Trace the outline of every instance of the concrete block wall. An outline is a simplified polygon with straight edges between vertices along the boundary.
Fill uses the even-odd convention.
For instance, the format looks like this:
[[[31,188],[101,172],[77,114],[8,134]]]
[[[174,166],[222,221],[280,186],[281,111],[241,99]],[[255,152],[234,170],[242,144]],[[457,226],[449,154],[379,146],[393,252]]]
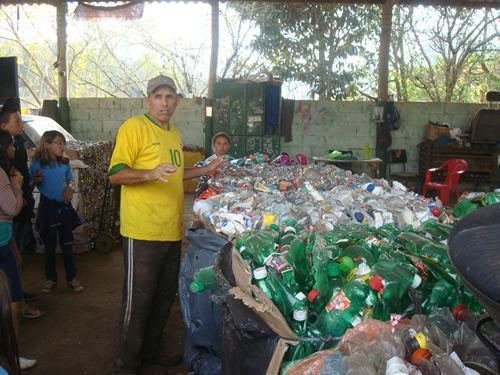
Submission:
[[[72,134],[78,139],[87,140],[108,140],[113,141],[120,126],[125,120],[131,117],[145,112],[143,99],[139,98],[75,98],[70,100],[70,114]],[[177,108],[172,121],[178,126],[183,136],[184,144],[189,145],[204,145],[204,135],[203,131],[204,117],[204,102],[200,99],[183,99]]]
[[[375,102],[342,102],[320,101],[296,101],[294,119],[292,124],[293,142],[287,143],[281,142],[281,150],[293,156],[297,153],[303,153],[309,157],[326,155],[329,149],[346,150],[352,150],[356,156],[363,158],[364,143],[368,143],[372,151],[372,156],[375,156],[376,127],[372,119],[375,106]],[[418,150],[417,146],[423,139],[426,127],[430,120],[443,123],[447,123],[451,126],[466,129],[477,111],[485,106],[481,104],[443,103],[395,103],[401,117],[401,129],[392,132],[392,148],[406,149],[408,158],[407,169],[416,171],[418,164]]]
[[[293,156],[297,153],[303,153],[309,157],[326,155],[329,149],[352,150],[359,157],[363,157],[363,148],[365,143],[369,143],[373,157],[375,153],[375,124],[372,120],[375,104],[373,102],[296,101],[294,117],[292,125],[293,141],[288,143],[281,142],[281,150]],[[466,128],[477,111],[485,106],[481,104],[441,103],[395,103],[401,117],[401,129],[392,132],[392,148],[402,148],[407,150],[408,158],[407,170],[417,170],[418,152],[417,146],[422,140],[429,120],[449,124],[453,127]],[[117,130],[123,121],[130,117],[145,112],[142,98],[77,98],[70,100],[70,111],[72,132],[78,139],[93,140],[114,140]],[[182,99],[174,116],[174,122],[181,130],[185,144],[204,146],[204,102],[200,99]]]

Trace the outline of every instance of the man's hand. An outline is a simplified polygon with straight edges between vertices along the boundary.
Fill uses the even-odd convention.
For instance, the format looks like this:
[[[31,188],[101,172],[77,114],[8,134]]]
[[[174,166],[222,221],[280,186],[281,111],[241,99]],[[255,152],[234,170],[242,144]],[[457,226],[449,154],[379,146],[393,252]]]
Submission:
[[[64,190],[63,195],[63,199],[64,203],[68,203],[72,201],[73,195],[73,188],[70,186],[69,186]]]
[[[169,181],[165,178],[170,176],[177,171],[177,168],[172,165],[168,163],[162,163],[148,173],[148,180],[153,181],[160,181],[165,182]]]
[[[221,169],[227,167],[227,163],[225,160],[224,156],[219,156],[211,162],[206,166],[206,169],[208,173],[212,172],[218,169]]]

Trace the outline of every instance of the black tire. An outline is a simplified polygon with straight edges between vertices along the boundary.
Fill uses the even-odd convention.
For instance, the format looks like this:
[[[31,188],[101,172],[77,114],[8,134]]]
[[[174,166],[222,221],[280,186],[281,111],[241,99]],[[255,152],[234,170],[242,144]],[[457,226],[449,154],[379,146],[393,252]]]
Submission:
[[[94,248],[99,252],[105,254],[112,252],[115,246],[115,241],[112,235],[104,232],[97,235],[93,242],[94,242]]]

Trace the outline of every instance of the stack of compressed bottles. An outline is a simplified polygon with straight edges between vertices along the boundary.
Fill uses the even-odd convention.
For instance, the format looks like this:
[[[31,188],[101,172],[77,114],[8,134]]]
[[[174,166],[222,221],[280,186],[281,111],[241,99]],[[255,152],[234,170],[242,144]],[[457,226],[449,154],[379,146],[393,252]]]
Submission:
[[[195,202],[193,209],[195,215],[213,229],[230,237],[274,223],[280,225],[287,220],[293,219],[301,225],[313,227],[322,232],[331,231],[335,225],[359,223],[378,228],[389,223],[400,229],[410,225],[418,229],[424,221],[437,218],[444,223],[452,221],[439,200],[427,198],[407,190],[404,186],[396,182],[390,183],[383,179],[372,179],[365,174],[357,175],[331,165],[326,166],[298,165],[292,166],[263,163],[228,168],[208,181],[208,189],[203,194],[203,198]]]
[[[284,360],[284,365],[300,360],[320,350],[336,347],[347,330],[356,327],[368,318],[386,321],[422,314],[430,314],[434,308],[454,308],[459,305],[467,306],[475,315],[483,309],[472,294],[461,282],[447,254],[446,240],[451,230],[453,218],[438,200],[429,199],[409,191],[395,181],[392,186],[385,180],[374,180],[365,175],[355,175],[334,166],[317,167],[308,165],[291,166],[255,163],[228,169],[210,179],[208,198],[196,201],[193,208],[195,215],[215,230],[229,236],[242,257],[247,261],[253,275],[253,281],[274,303],[299,339],[298,345],[289,347]],[[206,268],[191,287],[193,292],[214,288],[213,269]],[[203,278],[211,281],[212,287],[203,285]]]
[[[456,272],[447,255],[446,248],[442,241],[448,236],[451,226],[434,221],[426,221],[419,232],[412,229],[400,230],[388,225],[376,229],[363,225],[338,225],[332,231],[322,234],[300,225],[291,220],[280,226],[272,224],[269,228],[245,233],[235,241],[235,248],[248,263],[253,272],[253,280],[278,308],[300,340],[300,344],[289,348],[285,360],[292,361],[303,358],[321,349],[334,347],[346,331],[368,318],[389,321],[392,315],[411,316],[417,313],[429,314],[433,308],[440,307],[454,308],[460,304],[466,305],[474,312],[479,312],[482,307],[467,288],[460,282]]]
[[[282,373],[286,375],[301,375],[306,373],[313,375],[338,375],[351,374],[362,375],[381,374],[392,375],[411,374],[434,375],[475,375],[480,374],[468,366],[471,362],[475,368],[483,370],[483,373],[494,374],[498,370],[495,357],[479,339],[474,331],[474,319],[466,309],[462,309],[452,315],[447,308],[433,310],[429,316],[416,315],[410,319],[402,319],[388,323],[367,319],[346,333],[336,349],[320,351],[303,360],[287,364]]]

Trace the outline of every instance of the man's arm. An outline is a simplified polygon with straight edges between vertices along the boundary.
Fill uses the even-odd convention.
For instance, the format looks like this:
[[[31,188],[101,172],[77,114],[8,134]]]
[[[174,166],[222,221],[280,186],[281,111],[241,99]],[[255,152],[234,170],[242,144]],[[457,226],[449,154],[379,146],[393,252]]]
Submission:
[[[204,167],[184,167],[184,180],[192,179],[198,177],[209,174],[217,169],[217,168],[222,167],[225,162],[223,156],[217,158]]]
[[[165,178],[170,176],[176,171],[175,167],[168,163],[164,163],[159,165],[155,168],[151,170],[134,169],[127,167],[115,173],[108,176],[109,181],[113,185],[129,185],[159,180],[165,182],[168,180]]]

